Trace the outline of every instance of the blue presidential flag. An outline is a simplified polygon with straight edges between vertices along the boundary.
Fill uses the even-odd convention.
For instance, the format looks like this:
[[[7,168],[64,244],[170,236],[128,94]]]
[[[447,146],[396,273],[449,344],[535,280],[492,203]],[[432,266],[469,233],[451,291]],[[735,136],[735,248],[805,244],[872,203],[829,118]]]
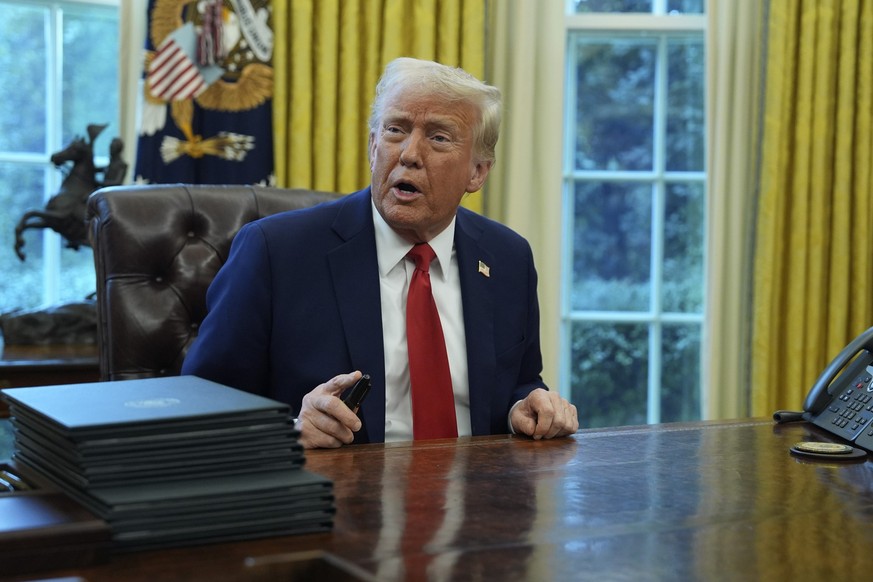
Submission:
[[[272,131],[273,70],[272,65],[273,40],[270,0],[150,0],[148,9],[149,27],[147,40],[143,88],[144,92],[134,182],[143,183],[240,184],[274,185]]]

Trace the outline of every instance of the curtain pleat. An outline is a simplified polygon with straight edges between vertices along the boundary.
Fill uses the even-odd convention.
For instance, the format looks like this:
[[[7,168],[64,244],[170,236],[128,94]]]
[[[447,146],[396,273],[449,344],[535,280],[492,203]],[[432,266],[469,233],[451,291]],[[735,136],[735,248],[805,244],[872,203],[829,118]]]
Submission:
[[[756,190],[760,111],[761,106],[763,27],[764,12],[761,0],[730,0],[710,3],[708,7],[707,62],[707,181],[708,235],[706,336],[703,367],[704,417],[710,419],[743,417],[749,414],[750,352],[753,227]]]
[[[367,121],[376,83],[385,65],[395,57],[406,56],[434,60],[453,66],[460,66],[479,78],[484,76],[485,0],[292,0],[278,3],[274,9],[276,88],[274,110],[274,132],[277,185],[343,192],[360,189],[369,183],[369,166],[367,158],[368,134]],[[481,206],[481,194],[466,197],[464,204],[478,211]]]
[[[561,331],[562,215],[562,194],[563,100],[565,65],[565,43],[563,23],[563,4],[559,2],[536,2],[529,0],[497,0],[489,4],[490,31],[488,57],[488,70],[494,84],[502,89],[504,97],[504,115],[500,139],[497,145],[497,159],[485,187],[485,214],[513,228],[530,242],[538,272],[538,293],[541,315],[541,344],[543,356],[543,379],[554,389],[559,388],[561,344]]]
[[[873,0],[806,0],[795,2],[770,2],[766,97],[755,267],[752,382],[754,415],[767,415],[780,408],[798,408],[823,367],[853,337],[873,324],[873,288],[869,254],[873,248],[870,169],[873,158],[870,142],[873,63],[873,44],[869,43],[873,14]]]
[[[147,29],[148,0],[130,0],[119,3],[119,30],[123,32],[119,38],[119,127],[125,148],[124,157],[130,161],[136,160],[139,131],[137,108],[138,98],[142,91],[140,85],[143,66],[143,51]],[[125,182],[129,182],[132,177],[130,171]]]

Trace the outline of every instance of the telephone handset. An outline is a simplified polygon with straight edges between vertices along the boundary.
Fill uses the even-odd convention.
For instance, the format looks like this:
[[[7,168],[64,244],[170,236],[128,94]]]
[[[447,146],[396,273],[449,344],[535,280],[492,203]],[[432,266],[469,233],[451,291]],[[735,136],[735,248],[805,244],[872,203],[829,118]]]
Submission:
[[[806,420],[833,434],[869,451],[873,451],[873,380],[873,326],[862,333],[846,346],[827,366],[811,388],[803,405],[803,413],[798,415],[778,410],[773,417],[779,422],[794,420]]]

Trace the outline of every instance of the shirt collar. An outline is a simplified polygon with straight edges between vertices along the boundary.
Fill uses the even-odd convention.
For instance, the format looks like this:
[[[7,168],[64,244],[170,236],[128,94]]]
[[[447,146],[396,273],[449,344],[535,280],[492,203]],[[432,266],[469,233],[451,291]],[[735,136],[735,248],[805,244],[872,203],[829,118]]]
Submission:
[[[377,256],[380,276],[384,277],[402,260],[413,246],[390,227],[378,211],[371,198],[372,211],[375,233]],[[451,223],[441,232],[428,243],[433,248],[438,260],[440,277],[446,280],[453,250],[456,217],[453,217]]]

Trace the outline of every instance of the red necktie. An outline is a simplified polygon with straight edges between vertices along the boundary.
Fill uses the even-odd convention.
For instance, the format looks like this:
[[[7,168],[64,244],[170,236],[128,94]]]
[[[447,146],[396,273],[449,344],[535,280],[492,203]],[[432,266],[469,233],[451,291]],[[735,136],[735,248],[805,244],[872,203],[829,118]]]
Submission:
[[[407,301],[407,343],[410,373],[414,439],[457,438],[457,429],[452,384],[444,338],[438,312],[432,294],[429,267],[436,254],[428,244],[417,244],[407,254],[416,264],[410,284]]]

